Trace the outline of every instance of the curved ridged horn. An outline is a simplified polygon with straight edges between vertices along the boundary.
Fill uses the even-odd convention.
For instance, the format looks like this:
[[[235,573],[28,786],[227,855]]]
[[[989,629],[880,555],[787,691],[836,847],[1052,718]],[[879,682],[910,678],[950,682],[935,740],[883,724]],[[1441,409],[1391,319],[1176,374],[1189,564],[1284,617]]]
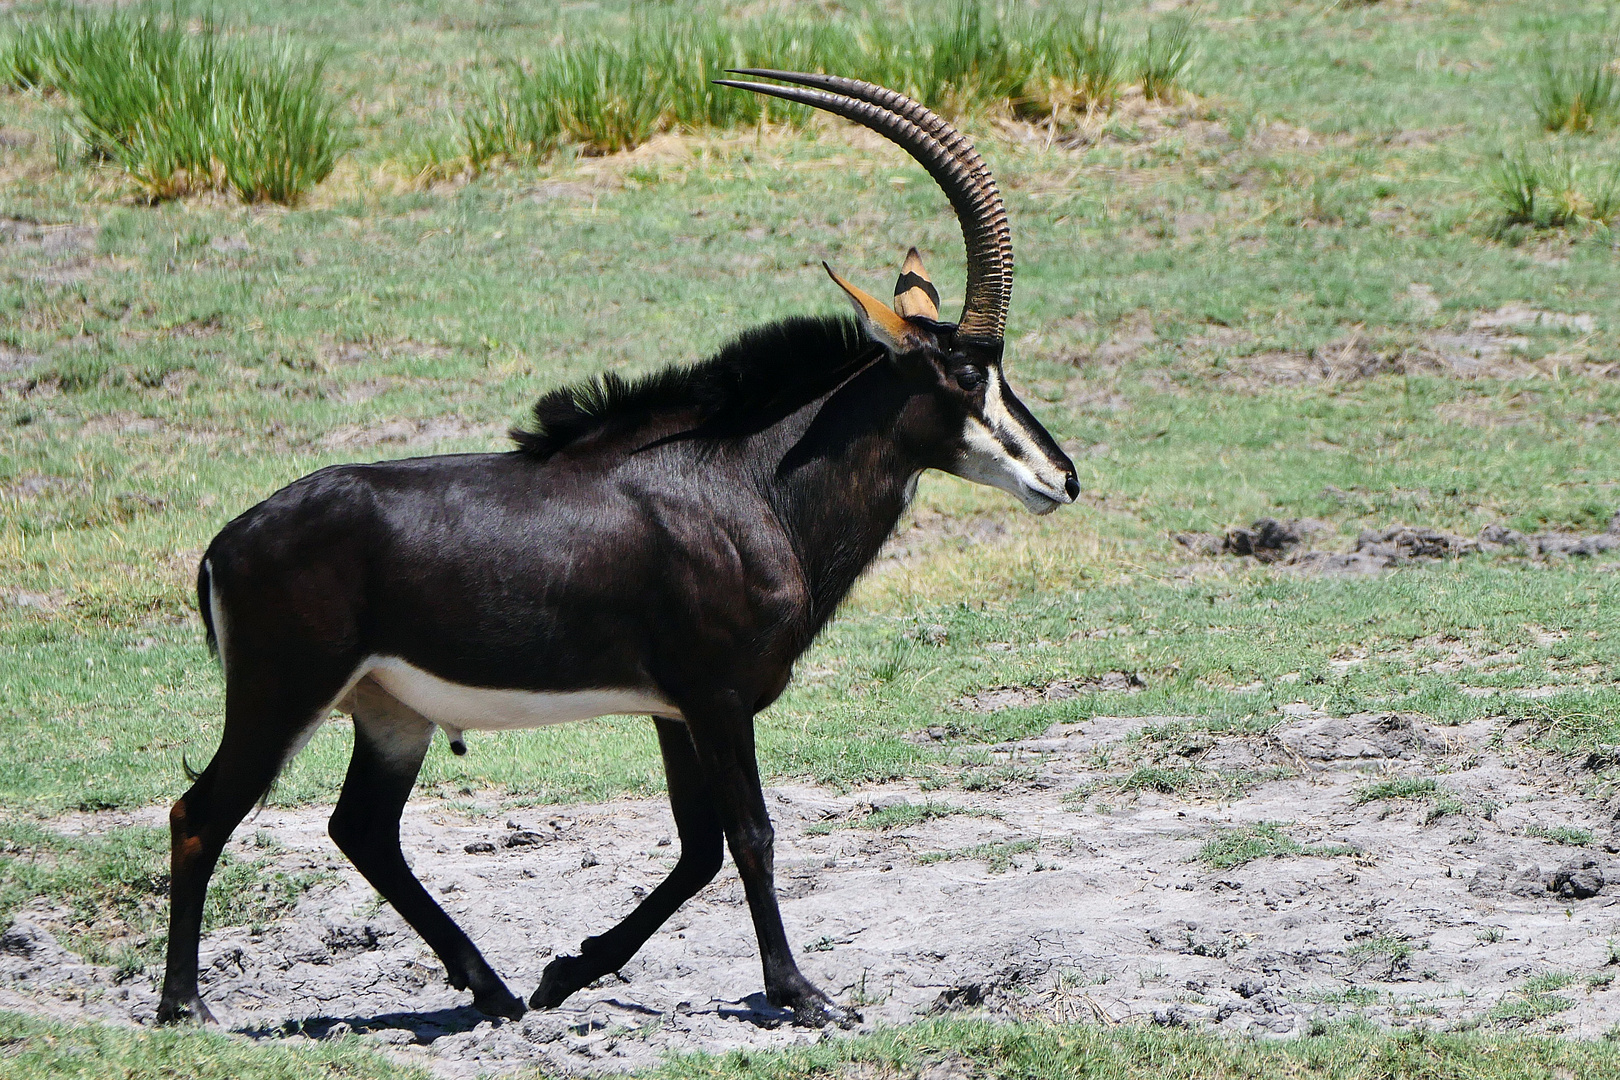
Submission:
[[[739,69],[732,73],[774,79],[799,84],[802,88],[719,79],[717,83],[819,108],[866,126],[898,144],[920,162],[945,192],[961,224],[967,256],[967,283],[958,336],[1001,343],[1011,296],[1013,260],[1005,205],[990,171],[971,143],[948,123],[921,104],[894,91],[862,81],[833,76],[760,69]]]

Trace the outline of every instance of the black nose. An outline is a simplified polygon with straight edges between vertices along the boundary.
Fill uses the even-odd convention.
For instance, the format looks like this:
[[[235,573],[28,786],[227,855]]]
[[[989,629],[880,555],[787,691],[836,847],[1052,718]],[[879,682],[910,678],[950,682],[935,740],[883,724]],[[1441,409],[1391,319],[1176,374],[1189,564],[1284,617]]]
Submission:
[[[1070,475],[1066,480],[1065,491],[1070,501],[1072,502],[1077,499],[1080,492],[1080,488],[1077,479],[1074,475]]]

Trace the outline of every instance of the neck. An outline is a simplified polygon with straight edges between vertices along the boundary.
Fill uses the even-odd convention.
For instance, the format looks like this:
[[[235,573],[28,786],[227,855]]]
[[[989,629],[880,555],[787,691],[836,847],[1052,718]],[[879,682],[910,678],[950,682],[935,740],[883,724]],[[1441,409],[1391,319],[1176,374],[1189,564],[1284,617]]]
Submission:
[[[815,631],[824,625],[891,534],[911,495],[911,483],[920,467],[906,450],[905,428],[911,392],[888,364],[878,361],[826,397],[797,414],[783,425],[787,449],[769,482],[769,496],[794,545],[811,592]]]

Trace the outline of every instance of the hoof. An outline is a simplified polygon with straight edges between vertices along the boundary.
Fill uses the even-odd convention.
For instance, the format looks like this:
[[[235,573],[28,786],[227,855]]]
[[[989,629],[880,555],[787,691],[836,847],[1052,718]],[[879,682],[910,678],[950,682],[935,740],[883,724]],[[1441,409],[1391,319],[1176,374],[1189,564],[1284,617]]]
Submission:
[[[486,1016],[516,1020],[521,1019],[526,1011],[522,1002],[503,985],[495,989],[484,993],[475,994],[473,1006]]]
[[[550,1009],[558,1007],[582,985],[571,973],[581,958],[569,956],[559,956],[552,960],[544,970],[540,984],[531,996],[529,1004],[532,1009]]]
[[[186,1001],[177,1001],[166,998],[160,1001],[157,1012],[156,1022],[161,1025],[171,1025],[184,1023],[205,1024],[217,1024],[217,1020],[202,1000],[200,995],[194,994]]]

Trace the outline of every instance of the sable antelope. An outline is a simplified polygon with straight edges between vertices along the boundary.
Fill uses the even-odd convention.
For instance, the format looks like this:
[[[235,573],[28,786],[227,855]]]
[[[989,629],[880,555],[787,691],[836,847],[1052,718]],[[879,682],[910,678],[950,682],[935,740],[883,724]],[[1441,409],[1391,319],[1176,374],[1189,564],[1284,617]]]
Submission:
[[[810,1025],[846,1017],[795,965],[773,887],[773,836],[756,761],[752,719],[784,690],[794,665],[895,527],[923,469],[938,469],[1009,491],[1039,514],[1077,497],[1074,466],[1003,380],[1001,361],[1013,266],[1005,208],[989,170],[967,140],[919,103],[873,84],[826,76],[748,69],[789,86],[723,80],[722,84],[823,108],[884,134],[922,163],[948,196],[964,232],[968,275],[961,321],[939,321],[938,296],[914,250],[906,257],[892,309],[827,269],[855,306],[856,319],[794,318],[747,332],[707,361],[626,382],[611,374],[542,396],[514,451],[335,466],[298,480],[230,522],[209,545],[198,574],[199,609],[226,678],[225,724],[218,752],[173,807],[170,935],[159,1019],[212,1019],[198,992],[198,940],[206,885],[227,837],[334,707],[354,716],[354,754],[328,830],[340,849],[442,958],[450,981],[487,1014],[517,1018],[525,1008],[410,871],[399,846],[399,818],[437,725],[463,754],[462,730],[523,728],[612,714],[648,715],[656,723],[681,849],[675,869],[624,921],[548,964],[529,1006],[553,1007],[593,980],[621,968],[680,905],[714,877],[729,844],[755,923],[768,999]]]

